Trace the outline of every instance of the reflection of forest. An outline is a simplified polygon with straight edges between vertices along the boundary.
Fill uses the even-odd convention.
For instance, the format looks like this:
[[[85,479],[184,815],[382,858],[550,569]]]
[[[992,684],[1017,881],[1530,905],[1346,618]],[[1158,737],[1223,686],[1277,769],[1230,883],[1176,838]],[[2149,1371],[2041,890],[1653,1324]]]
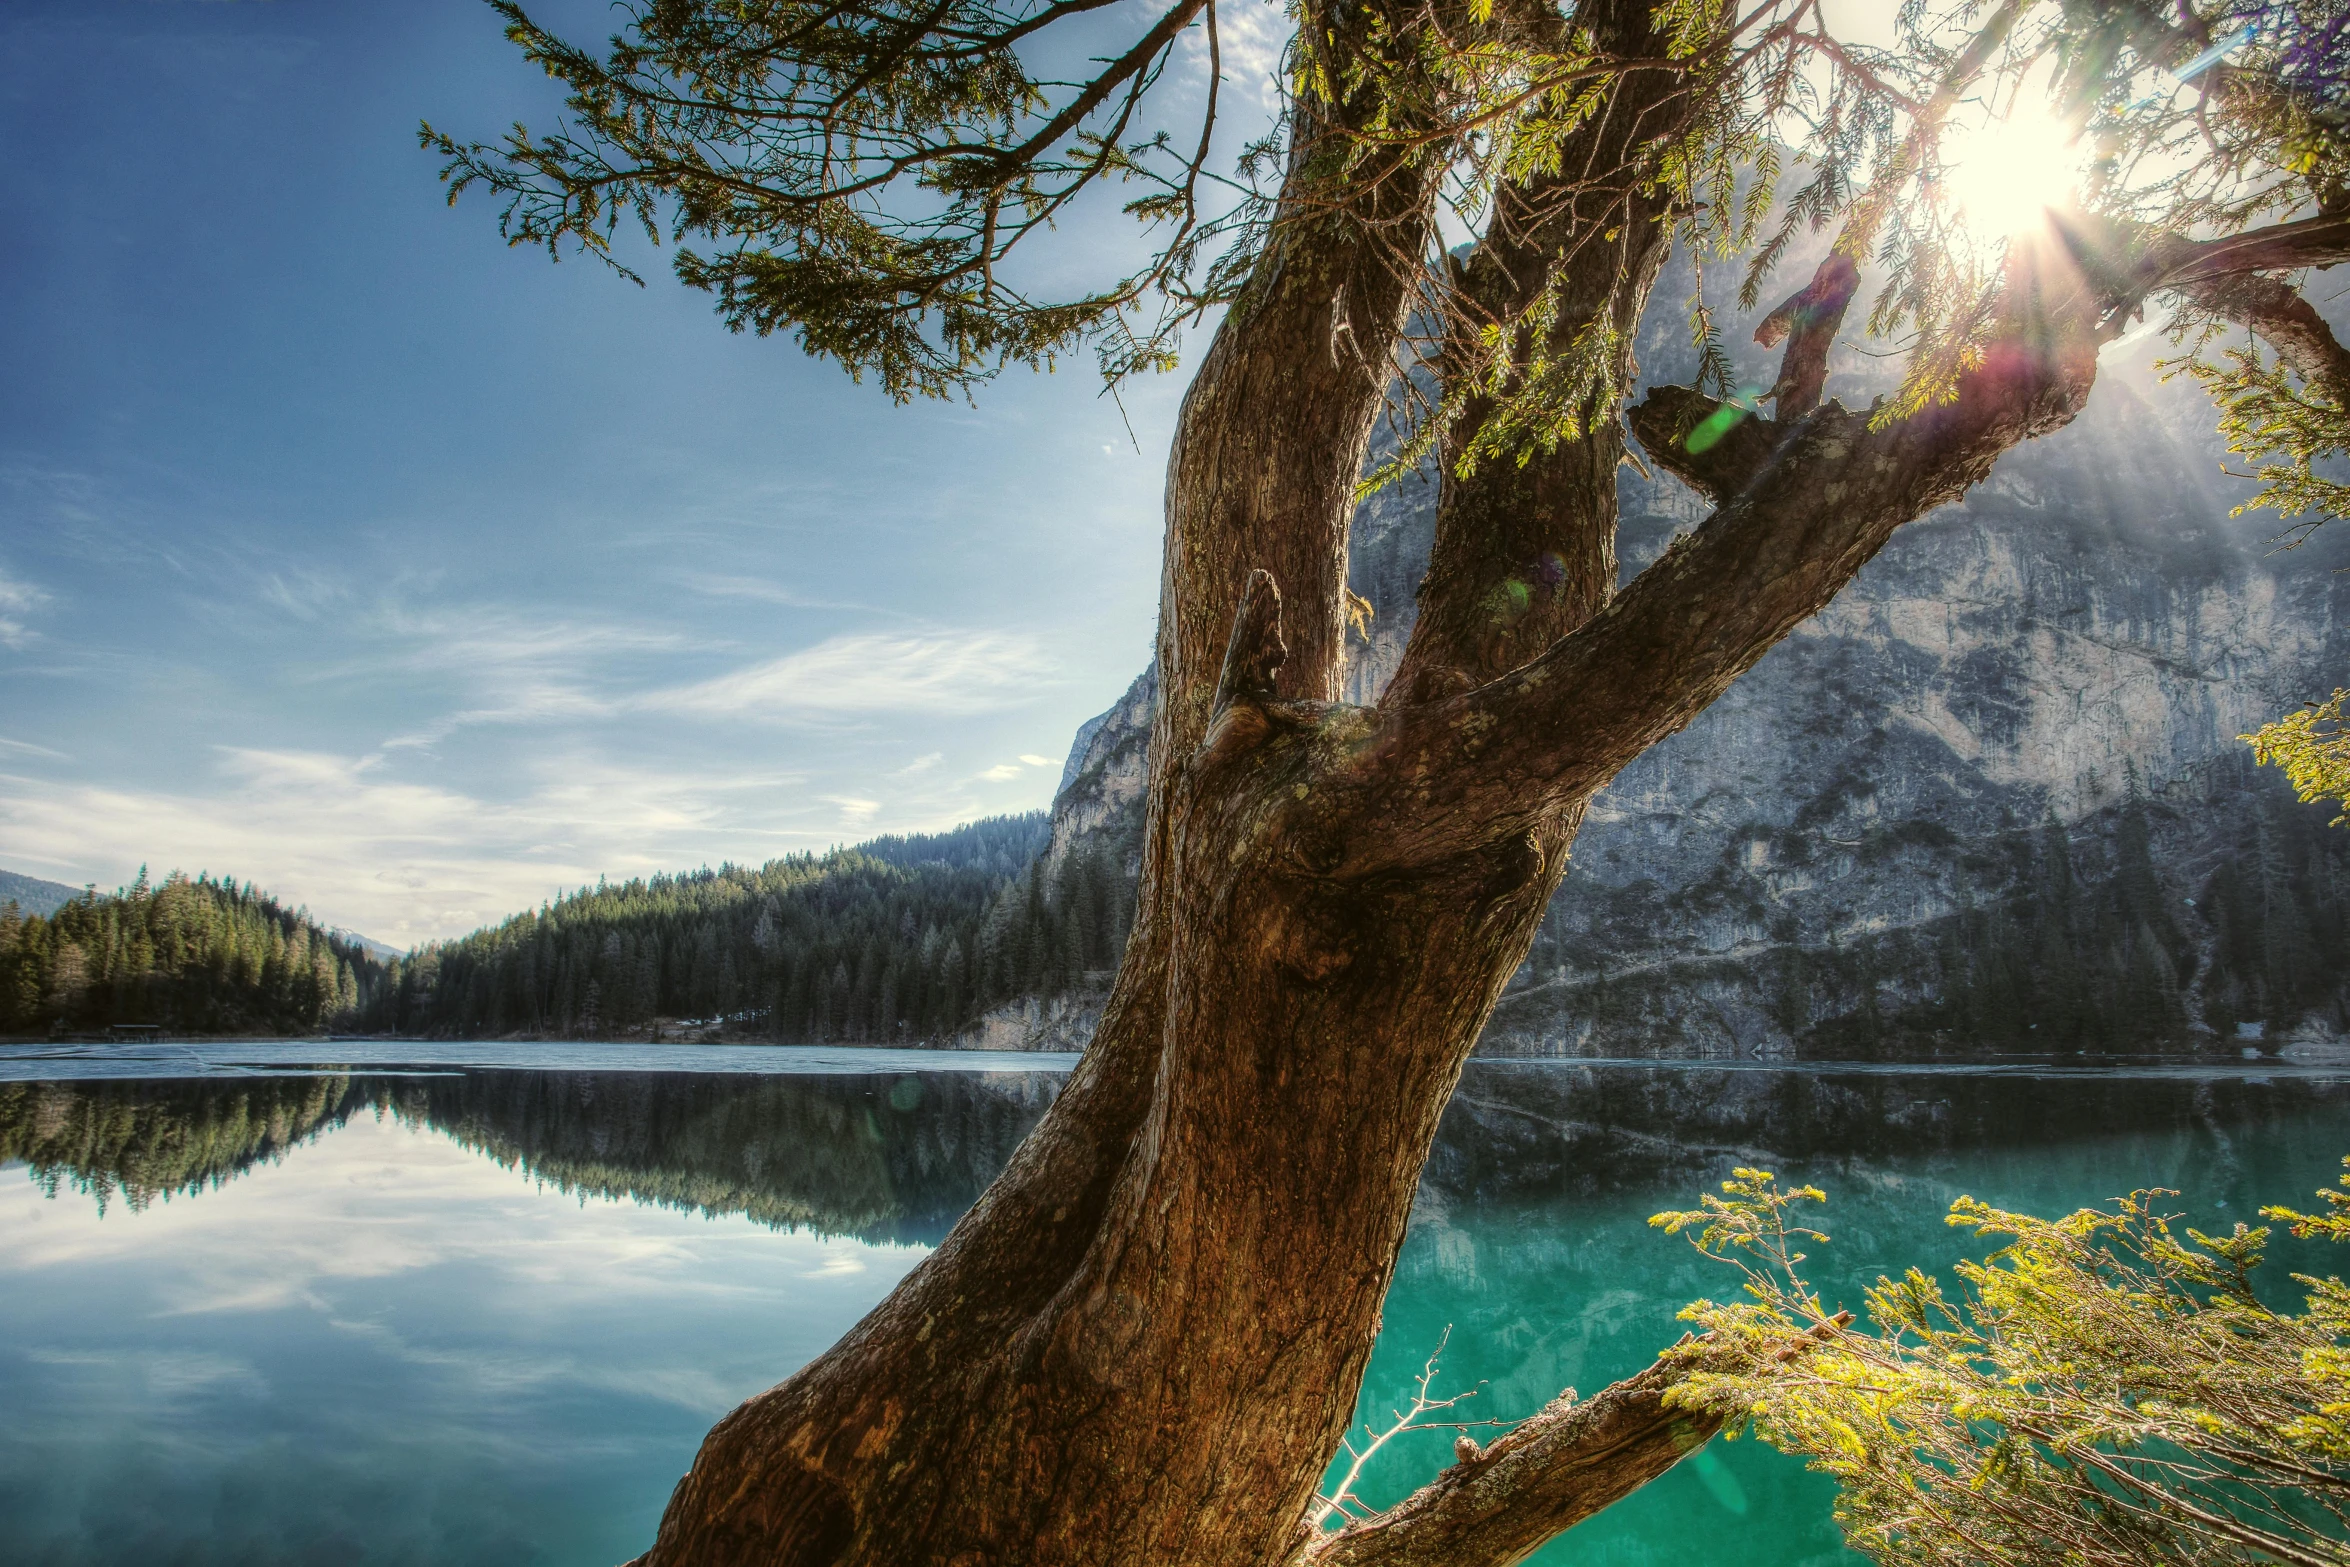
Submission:
[[[387,1082],[383,1099],[405,1118],[433,1125],[461,1143],[564,1189],[712,1213],[744,1213],[763,1223],[878,1240],[937,1240],[1001,1168],[1059,1088],[1058,1075],[941,1073],[854,1077],[490,1072]]]
[[[482,1071],[432,1076],[296,1077],[0,1083],[0,1161],[23,1161],[52,1192],[65,1185],[138,1208],[161,1197],[202,1192],[360,1113],[384,1113],[446,1134],[462,1145],[568,1192],[751,1217],[765,1224],[880,1240],[936,1240],[990,1180],[1058,1091],[1057,1075],[941,1073],[882,1077]]]
[[[258,1164],[270,1162],[324,1128],[340,1125],[353,1105],[352,1083],[345,1076],[313,1076],[172,1081],[0,1082],[0,1163],[23,1160],[52,1195],[65,1182],[95,1197],[102,1210],[118,1197],[135,1211],[162,1197],[214,1188]]]
[[[888,1077],[480,1071],[426,1077],[301,1076],[0,1084],[0,1161],[23,1161],[51,1192],[70,1187],[129,1207],[213,1188],[362,1112],[382,1112],[433,1130],[562,1190],[875,1240],[936,1241],[1004,1164],[1059,1088],[1054,1074],[929,1073]],[[1448,1201],[1532,1200],[1666,1179],[1699,1181],[1729,1162],[1892,1157],[1982,1145],[2051,1146],[2121,1132],[2217,1132],[2270,1120],[2286,1104],[2350,1108],[2350,1082],[2289,1078],[1853,1074],[1473,1062],[1441,1126],[1425,1184]]]

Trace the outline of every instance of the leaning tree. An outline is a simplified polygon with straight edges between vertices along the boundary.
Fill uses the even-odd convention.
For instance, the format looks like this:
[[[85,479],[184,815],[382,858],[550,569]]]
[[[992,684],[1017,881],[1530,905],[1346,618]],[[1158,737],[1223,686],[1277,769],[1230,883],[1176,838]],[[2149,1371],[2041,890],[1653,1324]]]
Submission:
[[[1830,600],[1901,525],[1965,493],[2010,446],[2066,425],[2091,393],[2100,349],[2151,307],[2202,348],[2233,434],[2291,482],[2322,482],[2350,395],[2350,361],[2295,281],[2350,255],[2350,138],[2341,107],[2350,34],[2338,0],[1910,0],[1875,41],[1839,35],[1819,0],[1290,0],[1270,113],[1236,126],[1225,57],[1275,13],[1206,0],[630,0],[608,49],[579,49],[501,2],[509,36],[567,92],[560,128],[471,144],[426,128],[451,190],[494,193],[508,240],[627,262],[617,236],[640,227],[737,330],[782,331],[898,397],[963,394],[999,371],[1092,347],[1109,379],[1172,368],[1187,331],[1211,322],[1170,453],[1148,820],[1137,922],[1099,1029],[1049,1116],[939,1249],[825,1355],[721,1420],[670,1500],[648,1564],[1508,1562],[1669,1466],[1710,1428],[1668,1405],[1669,1368],[1542,1412],[1387,1512],[1324,1534],[1316,1487],[1347,1425],[1437,1118],[1498,992],[1525,954],[1593,794]],[[1375,706],[1341,703],[1349,520],[1366,483],[1421,465],[1441,475],[1434,548],[1402,665]],[[1970,232],[1951,191],[1952,140],[2021,108],[2050,119],[2044,157],[2079,164],[2073,198],[2002,240]],[[1739,387],[1705,299],[1649,298],[1669,248],[1715,261],[1749,302],[1816,231],[1826,254],[1757,335],[1784,354],[1770,384]],[[1615,561],[1618,468],[1640,454],[1702,495],[1711,513],[1627,585]],[[1689,319],[1701,374],[1632,402],[1635,330],[1652,307]],[[1823,397],[1833,348],[1860,335],[1903,356],[1899,386],[1863,410]],[[1380,419],[1396,423],[1393,459],[1364,476]]]

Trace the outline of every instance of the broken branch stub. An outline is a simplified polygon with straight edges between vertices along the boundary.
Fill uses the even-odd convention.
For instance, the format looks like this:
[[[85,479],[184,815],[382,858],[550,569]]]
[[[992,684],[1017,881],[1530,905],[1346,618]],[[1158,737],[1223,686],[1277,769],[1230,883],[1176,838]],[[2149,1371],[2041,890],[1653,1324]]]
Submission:
[[[1236,613],[1213,707],[1218,713],[1237,702],[1263,703],[1275,695],[1275,677],[1289,654],[1281,624],[1282,598],[1273,575],[1262,569],[1251,570]]]

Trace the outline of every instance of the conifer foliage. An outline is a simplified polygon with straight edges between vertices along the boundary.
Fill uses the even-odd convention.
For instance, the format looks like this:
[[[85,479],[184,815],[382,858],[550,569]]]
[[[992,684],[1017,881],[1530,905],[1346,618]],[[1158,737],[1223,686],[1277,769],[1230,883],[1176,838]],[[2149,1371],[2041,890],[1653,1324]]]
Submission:
[[[1050,831],[1043,813],[987,819],[943,834],[884,838],[826,854],[786,856],[755,870],[732,866],[589,888],[458,941],[420,950],[399,975],[378,1022],[397,1033],[468,1037],[518,1034],[624,1038],[668,1020],[790,1042],[912,1043],[936,1040],[966,1028],[984,1008],[1009,999],[1062,994],[1113,967],[1132,918],[1130,890],[1096,857],[1065,855],[1057,867],[1041,856]]]
[[[1868,1290],[1866,1327],[1830,1306],[1803,1273],[1807,1250],[1827,1242],[1802,1205],[1826,1201],[1817,1187],[1780,1188],[1772,1172],[1741,1168],[1699,1207],[1650,1220],[1741,1271],[1744,1300],[1694,1303],[1681,1314],[1707,1331],[1666,1356],[1698,1367],[1670,1401],[1752,1431],[1839,1481],[1836,1517],[1852,1547],[1877,1563],[2059,1562],[2094,1567],[2131,1564],[2288,1562],[2323,1567],[2349,1562],[2350,1496],[2350,1285],[2295,1272],[2307,1311],[2279,1309],[2281,1290],[2254,1287],[2271,1231],[2238,1222],[2228,1234],[2202,1234],[2163,1207],[2177,1192],[2153,1189],[2050,1221],[1960,1196],[1946,1222],[2004,1243],[1985,1260],[1959,1262],[1957,1291],[1915,1267]],[[2350,1240],[2350,1190],[2324,1189],[2324,1213],[2261,1208],[2300,1239]],[[1800,1357],[1784,1351],[1797,1333],[1812,1346]]]
[[[307,914],[230,877],[171,875],[155,887],[142,869],[137,883],[108,897],[90,893],[45,917],[21,915],[14,901],[0,904],[0,1033],[63,1032],[137,1023],[203,1034],[301,1034],[354,1025],[383,992],[390,968],[353,940],[318,926]]]

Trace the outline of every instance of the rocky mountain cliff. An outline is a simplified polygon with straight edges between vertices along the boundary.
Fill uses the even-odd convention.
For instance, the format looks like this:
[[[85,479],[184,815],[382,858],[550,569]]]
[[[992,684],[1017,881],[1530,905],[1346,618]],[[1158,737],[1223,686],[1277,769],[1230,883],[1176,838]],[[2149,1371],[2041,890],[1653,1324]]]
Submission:
[[[1837,602],[1772,652],[1707,714],[1626,770],[1597,800],[1534,951],[1484,1034],[1485,1055],[1828,1057],[2325,1047],[2350,1031],[2350,832],[2331,831],[2233,737],[2350,677],[2350,527],[2279,553],[2273,516],[2229,517],[2234,495],[2200,390],[2154,373],[2159,339],[2116,347],[2083,418],[2010,454],[1976,493],[1907,527]],[[1349,678],[1349,700],[1374,701],[1408,638],[1433,523],[1434,484],[1413,478],[1373,496],[1354,522],[1349,582],[1377,611]],[[1101,852],[1134,869],[1152,688],[1149,674],[1081,734],[1053,813],[1052,859]],[[1622,573],[1629,580],[1704,512],[1677,480],[1623,471]],[[1083,1033],[1082,998],[999,1018],[990,1044],[1038,1030],[1060,1043]],[[1855,358],[1829,391],[1865,403],[1871,376]],[[1643,357],[1674,380],[1671,348],[1643,343]]]

